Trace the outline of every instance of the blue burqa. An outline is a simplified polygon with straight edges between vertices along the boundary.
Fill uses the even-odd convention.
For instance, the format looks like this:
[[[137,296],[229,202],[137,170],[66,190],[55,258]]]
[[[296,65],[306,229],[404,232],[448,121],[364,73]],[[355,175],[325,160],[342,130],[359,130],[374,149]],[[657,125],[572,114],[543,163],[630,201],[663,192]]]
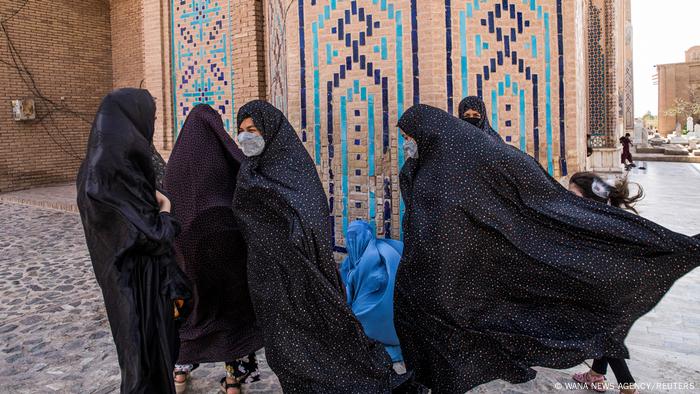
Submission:
[[[349,225],[346,237],[348,255],[342,263],[340,269],[342,279],[346,288],[348,304],[362,325],[367,336],[383,344],[394,362],[402,360],[401,350],[393,321],[393,302],[394,286],[396,274],[403,250],[403,242],[389,239],[376,239],[372,227],[364,221],[356,220]]]

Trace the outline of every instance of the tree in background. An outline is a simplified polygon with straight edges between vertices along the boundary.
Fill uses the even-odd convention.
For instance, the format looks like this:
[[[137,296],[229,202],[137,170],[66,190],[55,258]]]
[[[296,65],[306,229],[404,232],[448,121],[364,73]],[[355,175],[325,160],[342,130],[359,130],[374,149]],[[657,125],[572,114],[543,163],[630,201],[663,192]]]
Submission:
[[[647,113],[642,116],[643,126],[645,128],[650,129],[654,129],[658,128],[658,117],[652,114],[651,111],[647,111]]]
[[[674,101],[674,105],[664,112],[666,116],[674,116],[678,124],[685,125],[686,119],[692,116],[695,122],[700,118],[700,94],[699,89],[697,87],[689,89],[689,96],[688,100],[681,98],[676,98]]]

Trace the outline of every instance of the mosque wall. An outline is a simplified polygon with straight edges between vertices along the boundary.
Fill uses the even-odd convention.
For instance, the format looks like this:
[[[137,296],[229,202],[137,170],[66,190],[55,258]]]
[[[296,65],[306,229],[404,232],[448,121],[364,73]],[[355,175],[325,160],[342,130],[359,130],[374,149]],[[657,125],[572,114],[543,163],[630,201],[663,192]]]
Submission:
[[[143,18],[143,5],[141,0],[110,0],[109,6],[112,35],[112,58],[113,68],[112,79],[114,88],[139,86],[144,74],[144,41]]]
[[[616,79],[615,10],[620,0],[131,0],[97,1],[107,19],[99,25],[112,35],[101,48],[107,50],[103,70],[111,75],[112,87],[142,86],[150,90],[158,102],[155,145],[168,153],[190,109],[198,103],[209,103],[222,114],[227,129],[233,133],[236,108],[251,99],[268,99],[288,115],[317,166],[332,205],[336,245],[343,247],[342,236],[349,220],[360,217],[373,222],[379,235],[398,237],[403,206],[399,197],[398,171],[404,160],[401,139],[395,124],[405,110],[418,102],[434,105],[454,114],[461,97],[480,94],[487,104],[489,120],[506,142],[533,155],[552,176],[561,177],[585,167],[582,142],[588,130],[612,140],[610,129],[616,129],[619,94]],[[71,13],[53,14],[50,20],[63,21]]]
[[[594,148],[613,148],[617,142],[617,132],[619,101],[616,76],[616,42],[614,34],[615,24],[615,0],[587,0],[587,11],[588,41],[588,59],[589,77],[588,81],[589,107],[589,126]]]
[[[190,110],[199,103],[206,103],[217,109],[223,118],[225,127],[231,132],[235,129],[235,110],[248,100],[265,97],[265,83],[264,23],[262,2],[254,0],[171,0],[170,5],[171,46],[170,51],[171,65],[174,135],[180,130]]]
[[[274,15],[274,10],[284,10],[287,1],[268,0],[268,25],[277,21],[278,26],[269,30],[284,31],[286,55],[283,68],[267,71],[288,90],[276,90],[273,99],[286,104],[286,112],[316,163],[331,203],[336,246],[344,246],[343,236],[349,221],[360,217],[374,224],[379,235],[398,237],[403,206],[399,198],[398,171],[404,161],[401,138],[396,127],[397,120],[406,109],[419,102],[437,106],[455,115],[459,101],[468,94],[484,97],[492,125],[507,142],[531,154],[554,176],[564,176],[583,167],[579,137],[585,138],[585,123],[578,122],[580,113],[587,105],[587,98],[576,93],[581,84],[582,26],[576,23],[576,8],[582,8],[582,1],[542,0],[431,0],[304,0],[291,2],[291,8],[283,15]]]

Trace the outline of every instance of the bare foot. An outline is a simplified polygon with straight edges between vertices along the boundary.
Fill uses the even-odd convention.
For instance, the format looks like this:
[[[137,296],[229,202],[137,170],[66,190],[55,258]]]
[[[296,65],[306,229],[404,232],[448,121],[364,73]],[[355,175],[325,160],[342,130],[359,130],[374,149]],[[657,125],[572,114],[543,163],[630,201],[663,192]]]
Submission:
[[[189,374],[187,373],[179,373],[174,375],[174,379],[175,383],[185,383],[187,379]]]
[[[238,387],[230,387],[226,389],[226,394],[241,394],[240,384],[238,380],[235,378],[226,376],[225,381],[223,379],[221,382],[221,386],[223,390],[224,386],[224,382],[228,385],[232,385],[237,384]]]
[[[226,394],[241,394],[241,392],[240,388],[228,388]],[[236,379],[227,377],[227,383],[232,384],[236,383],[237,381]]]

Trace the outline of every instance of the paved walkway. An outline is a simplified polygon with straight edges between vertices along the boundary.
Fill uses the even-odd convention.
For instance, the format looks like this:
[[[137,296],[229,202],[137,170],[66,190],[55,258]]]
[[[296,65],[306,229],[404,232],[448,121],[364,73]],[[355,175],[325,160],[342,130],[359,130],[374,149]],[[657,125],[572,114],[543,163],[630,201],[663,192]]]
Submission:
[[[78,214],[12,203],[6,199],[0,205],[0,327],[0,393],[117,393],[119,383],[119,371],[100,292],[94,278]],[[631,352],[630,369],[647,393],[700,393],[700,268],[678,281],[656,308],[636,323],[627,340]],[[674,230],[688,234],[700,233],[700,165],[669,163],[649,163],[647,171],[634,170],[630,177],[643,185],[649,196],[639,206],[641,214]],[[587,367],[583,365],[567,371],[541,369],[537,379],[522,385],[512,385],[498,381],[478,387],[475,393],[586,393],[582,390],[568,389],[571,371],[584,371]],[[206,365],[194,372],[190,392],[195,394],[216,393],[218,380],[223,374],[222,366]],[[40,204],[39,195],[49,207],[52,195],[62,202],[74,199],[70,186],[14,193],[15,200],[29,195],[33,200],[24,203]],[[262,355],[263,380],[248,388],[247,393],[280,393],[279,386]]]

